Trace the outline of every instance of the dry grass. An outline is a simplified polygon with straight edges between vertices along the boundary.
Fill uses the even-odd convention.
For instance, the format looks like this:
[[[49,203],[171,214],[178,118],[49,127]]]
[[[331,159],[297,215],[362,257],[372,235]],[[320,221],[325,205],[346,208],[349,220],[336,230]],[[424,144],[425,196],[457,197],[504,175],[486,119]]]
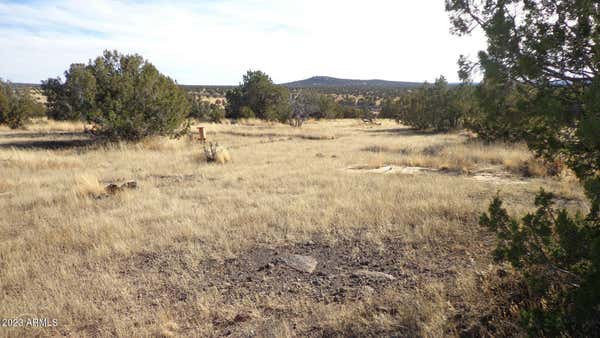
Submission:
[[[571,208],[585,208],[583,194],[574,181],[540,176],[522,185],[499,186],[471,180],[468,175],[429,174],[417,175],[349,174],[341,169],[359,165],[375,167],[392,163],[462,170],[512,170],[532,160],[524,146],[470,144],[462,134],[422,135],[388,121],[377,127],[366,127],[355,121],[307,122],[302,129],[248,120],[242,124],[207,124],[209,140],[227,145],[235,161],[221,167],[197,160],[204,150],[192,137],[178,140],[152,139],[136,145],[124,143],[98,147],[47,150],[20,144],[37,141],[34,130],[51,131],[60,126],[51,122],[30,128],[31,138],[19,131],[0,131],[0,317],[26,315],[59,319],[57,328],[0,329],[0,335],[143,336],[216,336],[225,334],[275,336],[369,335],[460,335],[464,326],[480,325],[477,312],[491,309],[470,280],[490,264],[489,253],[493,243],[477,226],[478,216],[499,188],[511,212],[530,210],[534,194],[541,187],[560,192]],[[270,248],[316,255],[320,259],[319,268],[332,278],[282,271],[272,276],[258,270],[259,253]],[[396,284],[374,283],[370,295],[364,297],[340,296],[335,292],[351,295],[359,288],[344,271],[364,260],[370,268],[384,270],[398,276]],[[107,182],[122,182],[136,179],[139,188],[106,198],[95,198]],[[82,125],[62,125],[66,131],[78,130]],[[494,334],[489,328],[477,326],[481,333]],[[242,272],[250,279],[237,280]],[[384,257],[390,261],[377,267]],[[300,135],[320,135],[316,139]]]

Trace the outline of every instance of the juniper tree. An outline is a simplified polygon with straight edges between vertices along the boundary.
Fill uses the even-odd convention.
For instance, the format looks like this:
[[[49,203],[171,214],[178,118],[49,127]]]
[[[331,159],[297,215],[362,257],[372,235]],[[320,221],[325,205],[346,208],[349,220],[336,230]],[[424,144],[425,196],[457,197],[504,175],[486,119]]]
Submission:
[[[288,119],[290,113],[289,98],[289,92],[287,88],[274,84],[270,77],[266,74],[260,71],[249,71],[243,76],[243,80],[238,87],[228,91],[226,95],[227,101],[227,117],[234,118],[242,118],[255,117],[260,119],[284,121]]]
[[[552,205],[552,195],[541,191],[536,200],[538,210],[519,221],[508,216],[497,197],[490,207],[489,213],[483,216],[480,223],[497,232],[499,241],[495,258],[508,261],[523,272],[530,288],[530,301],[522,313],[523,322],[533,335],[595,335],[600,329],[600,79],[600,3],[591,0],[446,0],[446,9],[449,13],[456,34],[462,35],[481,28],[489,41],[486,51],[481,51],[476,64],[469,64],[462,59],[461,76],[466,77],[469,69],[476,65],[483,71],[482,87],[485,95],[480,101],[484,116],[491,116],[497,107],[514,109],[515,122],[504,124],[517,135],[522,135],[537,154],[548,159],[561,159],[574,171],[583,184],[590,200],[591,210],[586,216],[570,215],[565,210],[556,210]]]

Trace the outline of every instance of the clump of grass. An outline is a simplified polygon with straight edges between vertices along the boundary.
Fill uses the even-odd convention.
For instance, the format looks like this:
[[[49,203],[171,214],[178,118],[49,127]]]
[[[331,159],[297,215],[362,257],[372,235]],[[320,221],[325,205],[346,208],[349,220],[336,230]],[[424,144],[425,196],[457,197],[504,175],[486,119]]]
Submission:
[[[83,197],[97,196],[103,194],[105,190],[104,186],[100,182],[96,176],[91,174],[79,174],[75,179],[75,184],[73,190],[74,194],[78,197],[82,198]]]
[[[224,164],[231,161],[231,156],[229,152],[225,147],[221,146],[217,143],[212,143],[212,142],[204,146],[205,157],[207,162],[215,162],[219,164]]]

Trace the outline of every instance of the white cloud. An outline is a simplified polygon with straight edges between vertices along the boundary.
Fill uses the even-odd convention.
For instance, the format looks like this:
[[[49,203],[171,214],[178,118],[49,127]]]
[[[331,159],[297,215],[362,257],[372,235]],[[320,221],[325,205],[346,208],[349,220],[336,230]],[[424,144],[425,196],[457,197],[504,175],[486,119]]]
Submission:
[[[197,84],[236,84],[247,69],[260,69],[271,75],[276,82],[292,81],[315,75],[326,75],[350,78],[380,78],[394,80],[431,81],[441,73],[451,80],[456,80],[456,62],[460,53],[473,55],[484,46],[482,37],[469,38],[450,36],[449,23],[442,0],[374,0],[370,1],[314,0],[293,1],[261,0],[206,0],[198,2],[138,1],[36,1],[20,4],[0,0],[0,41],[4,42],[0,54],[0,76],[19,82],[36,82],[44,78],[59,75],[73,62],[84,62],[100,54],[105,49],[117,49],[123,52],[137,52],[149,59],[162,71],[182,83]]]

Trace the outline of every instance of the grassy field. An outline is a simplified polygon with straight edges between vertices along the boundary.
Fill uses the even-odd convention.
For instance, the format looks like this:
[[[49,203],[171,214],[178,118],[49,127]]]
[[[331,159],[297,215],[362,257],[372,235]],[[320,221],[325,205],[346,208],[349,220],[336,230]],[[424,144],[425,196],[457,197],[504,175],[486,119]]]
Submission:
[[[138,144],[96,144],[81,132],[84,125],[41,121],[24,131],[0,130],[0,318],[57,318],[58,326],[50,328],[0,328],[0,336],[34,335],[109,336],[288,336],[407,335],[428,336],[519,333],[512,323],[516,310],[513,271],[508,267],[494,265],[490,258],[494,238],[478,226],[478,217],[499,190],[511,212],[520,214],[531,209],[535,193],[542,187],[560,194],[562,204],[571,209],[585,209],[583,194],[571,174],[540,164],[523,145],[481,144],[465,133],[441,134],[419,133],[386,120],[380,126],[341,121],[309,122],[301,129],[255,121],[232,124],[207,125],[209,139],[227,147],[234,160],[224,165],[206,163],[202,146],[192,136],[178,140],[154,139]],[[312,274],[295,270],[281,262],[290,254],[310,256],[319,261]],[[105,185],[135,180],[138,188],[106,195]]]

